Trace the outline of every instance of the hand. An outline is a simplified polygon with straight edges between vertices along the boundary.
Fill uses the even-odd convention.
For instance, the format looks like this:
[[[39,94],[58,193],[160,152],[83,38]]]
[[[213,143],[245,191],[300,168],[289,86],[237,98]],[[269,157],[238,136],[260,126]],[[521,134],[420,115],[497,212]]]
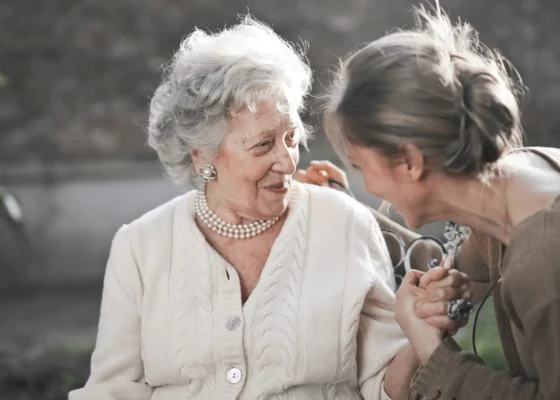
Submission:
[[[416,316],[424,320],[431,325],[444,330],[453,335],[468,323],[468,317],[458,321],[451,321],[447,315],[448,304],[451,300],[462,299],[470,301],[472,298],[472,291],[469,279],[467,275],[457,270],[437,267],[430,270],[422,276],[419,283],[419,287],[425,290],[424,294],[418,297],[416,301]]]
[[[410,270],[404,278],[396,295],[396,300],[394,310],[396,319],[405,334],[416,351],[421,363],[425,364],[442,341],[443,334],[441,330],[431,325],[423,319],[416,316],[416,305],[417,299],[425,295],[425,289],[419,287],[420,281],[425,273],[415,270]]]
[[[346,174],[344,171],[327,160],[323,161],[311,161],[310,166],[305,170],[298,170],[295,174],[295,180],[302,183],[306,183],[321,186],[329,186],[342,191],[344,190],[337,185],[329,185],[329,179],[339,182],[342,186],[348,190],[349,186]]]

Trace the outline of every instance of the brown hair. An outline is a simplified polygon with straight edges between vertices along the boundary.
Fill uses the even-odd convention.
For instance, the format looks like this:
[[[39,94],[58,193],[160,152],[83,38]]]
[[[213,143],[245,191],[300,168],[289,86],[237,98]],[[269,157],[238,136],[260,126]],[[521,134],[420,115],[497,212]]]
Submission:
[[[388,156],[398,154],[403,144],[414,144],[422,151],[428,161],[447,173],[456,175],[485,174],[507,149],[522,146],[522,133],[517,95],[521,92],[520,78],[514,79],[508,73],[506,61],[495,51],[489,49],[478,41],[477,33],[467,23],[452,24],[449,19],[439,8],[434,12],[429,12],[423,7],[415,8],[416,29],[392,33],[370,43],[343,61],[332,84],[324,119],[327,136],[341,157],[345,159],[344,146],[349,143],[373,148]]]

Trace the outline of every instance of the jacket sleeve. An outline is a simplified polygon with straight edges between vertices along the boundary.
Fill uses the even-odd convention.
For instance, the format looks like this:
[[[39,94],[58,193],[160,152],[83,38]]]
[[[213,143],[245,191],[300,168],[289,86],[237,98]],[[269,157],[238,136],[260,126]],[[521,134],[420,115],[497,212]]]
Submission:
[[[144,370],[141,354],[139,301],[142,290],[141,278],[131,248],[128,227],[124,226],[117,233],[113,241],[105,273],[99,325],[96,344],[91,361],[91,372],[88,380],[83,388],[70,392],[69,400],[126,400],[130,399],[141,400],[150,400],[154,389],[144,381]]]
[[[430,399],[448,399],[465,400],[473,398],[523,400],[551,400],[560,398],[560,382],[558,378],[560,369],[560,342],[558,338],[560,327],[560,270],[557,265],[560,258],[560,249],[558,245],[560,238],[560,213],[547,212],[519,228],[509,245],[508,251],[504,261],[504,270],[500,293],[510,321],[530,346],[531,362],[539,379],[532,380],[492,370],[476,355],[462,351],[452,339],[445,339],[428,362],[417,374],[412,386],[414,390]]]

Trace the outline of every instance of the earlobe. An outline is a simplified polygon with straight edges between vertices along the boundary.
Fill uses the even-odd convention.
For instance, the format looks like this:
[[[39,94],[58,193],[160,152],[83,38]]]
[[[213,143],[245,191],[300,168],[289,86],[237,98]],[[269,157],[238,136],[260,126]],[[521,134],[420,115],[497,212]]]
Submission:
[[[413,181],[418,181],[423,179],[425,171],[425,166],[424,157],[422,153],[419,148],[411,144],[406,145],[402,146],[403,153],[407,167],[408,172],[410,176]]]
[[[202,158],[202,153],[201,151],[197,149],[193,149],[191,152],[191,158],[192,158],[195,169],[196,170],[198,171],[199,167],[205,163],[205,161],[203,157]]]

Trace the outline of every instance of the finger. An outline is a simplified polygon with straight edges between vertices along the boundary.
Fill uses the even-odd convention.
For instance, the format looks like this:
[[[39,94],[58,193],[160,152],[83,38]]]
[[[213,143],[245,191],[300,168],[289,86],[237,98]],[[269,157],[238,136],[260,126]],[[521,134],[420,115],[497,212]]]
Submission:
[[[424,302],[416,301],[416,315],[418,318],[425,319],[432,317],[439,316],[447,316],[448,302]]]
[[[425,291],[417,286],[417,285],[422,274],[422,272],[415,270],[410,270],[405,276],[402,281],[400,286],[396,294],[397,302],[406,301],[416,301],[416,299],[421,297],[425,295]]]
[[[447,287],[443,287],[445,288],[427,289],[425,296],[419,301],[430,302],[449,301],[457,299],[462,298],[462,293],[459,289],[455,288]]]
[[[449,286],[445,287],[436,288],[430,287],[425,290],[426,295],[422,297],[419,301],[424,302],[450,301],[458,299],[464,299],[470,301],[472,300],[473,294],[470,284],[471,283],[467,283],[462,286],[458,288],[454,288]]]
[[[401,284],[402,285],[404,284],[417,287],[419,284],[421,279],[424,275],[426,273],[417,270],[411,269],[406,274]]]
[[[463,327],[468,323],[469,319],[468,315],[464,318],[458,321],[453,321],[449,319],[447,311],[449,302],[425,303],[421,303],[417,302],[416,305],[415,313],[417,317],[426,320],[436,317],[442,317],[448,319],[456,326],[456,329],[459,329]]]
[[[419,286],[423,288],[428,288],[431,283],[440,281],[447,277],[450,271],[441,267],[436,267],[431,269],[424,275],[420,281]]]
[[[329,177],[328,172],[316,169],[317,168],[309,167],[306,171],[307,176],[316,184],[320,186],[328,186],[328,179]]]
[[[447,269],[449,270],[453,268],[454,266],[454,258],[452,257],[445,257],[442,263],[442,266]]]
[[[294,179],[299,182],[302,183],[313,184],[313,182],[309,178],[304,170],[297,170],[294,175]]]
[[[460,328],[460,324],[451,320],[446,316],[435,316],[427,318],[423,320],[432,326],[440,329],[444,329],[450,332],[452,331],[456,331]]]
[[[459,329],[463,328],[464,327],[468,324],[469,320],[469,318],[468,316],[455,323],[457,324]]]
[[[456,328],[447,331],[450,336],[455,336],[458,332],[461,329],[468,324],[468,318],[469,317],[465,318],[460,321],[455,322]]]
[[[343,170],[336,166],[331,162],[327,160],[313,160],[310,164],[314,167],[321,169],[327,172],[330,178],[338,181],[343,184],[346,184],[347,181],[346,174]]]
[[[435,280],[431,281],[428,285],[424,286],[428,289],[443,287],[460,287],[466,284],[470,284],[470,279],[466,274],[461,272],[457,270],[447,270],[441,267],[447,272],[447,276],[440,280],[435,281]]]
[[[463,287],[459,290],[461,290],[462,294],[461,298],[468,301],[472,301],[473,297],[473,292],[470,285],[466,285],[466,287]]]

